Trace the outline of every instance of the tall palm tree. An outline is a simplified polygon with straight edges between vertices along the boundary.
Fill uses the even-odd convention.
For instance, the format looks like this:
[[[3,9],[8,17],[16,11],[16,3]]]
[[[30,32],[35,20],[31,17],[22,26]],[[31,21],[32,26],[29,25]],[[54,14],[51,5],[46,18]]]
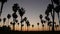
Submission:
[[[9,20],[11,17],[11,15],[9,14],[7,15],[8,21],[8,26],[9,24]]]
[[[18,10],[19,14],[21,18],[21,22],[22,20],[22,18],[25,13],[25,11],[23,7],[22,8]],[[22,21],[21,23],[21,32],[22,30]]]
[[[53,8],[52,12],[53,10],[53,14],[52,18],[53,22],[52,31],[54,31],[54,20],[55,16],[54,5],[53,0],[51,0],[51,2],[53,6],[52,10]]]
[[[3,27],[5,24],[6,18],[3,18]]]
[[[16,13],[14,13],[12,14],[13,20],[13,30],[15,30],[15,26],[16,18],[18,17]]]
[[[29,25],[30,27],[30,23],[27,19],[26,23],[27,27],[27,32],[28,30]]]
[[[51,3],[53,4],[49,4],[47,10],[49,11],[47,12],[48,14],[51,13],[52,18],[53,22],[52,31],[54,31],[54,16],[55,18],[54,6],[53,1],[55,0],[51,0]]]
[[[39,23],[37,23],[38,27],[38,31],[39,29]]]
[[[1,4],[0,16],[1,18],[1,15],[4,3],[8,1],[6,0],[0,0]]]

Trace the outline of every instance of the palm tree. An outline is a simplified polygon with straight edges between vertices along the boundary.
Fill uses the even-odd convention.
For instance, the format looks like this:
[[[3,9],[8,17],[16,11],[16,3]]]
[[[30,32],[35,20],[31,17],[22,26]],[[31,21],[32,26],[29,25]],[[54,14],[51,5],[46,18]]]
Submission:
[[[53,22],[52,31],[54,31],[54,18],[55,14],[54,9],[53,0],[51,0],[51,3],[53,4],[49,4],[47,8],[47,10],[45,14],[47,14],[49,16],[48,14],[51,13],[52,18]],[[53,10],[52,11],[52,9],[53,9]]]
[[[53,8],[52,12],[53,11],[52,19],[53,21],[52,31],[54,31],[54,21],[55,15],[54,6],[53,2],[55,1],[51,0],[51,2],[53,6],[52,10]]]
[[[23,20],[22,19],[22,18],[25,13],[25,11],[23,7],[22,8],[18,10],[19,14],[21,18],[21,21]],[[22,31],[22,27],[21,27],[21,32]],[[21,22],[21,25],[22,26],[22,22]]]
[[[48,21],[48,24],[47,24],[49,27],[49,32],[50,30],[51,25],[52,26],[51,22],[52,24],[52,21]]]
[[[34,28],[34,25],[32,23],[32,28]]]
[[[38,17],[40,17],[43,29],[44,32],[44,24],[47,22],[41,18],[43,18],[42,14],[40,14],[40,16]]]
[[[1,15],[4,3],[8,1],[6,0],[0,0],[1,4],[1,7],[0,16],[1,18]]]
[[[13,10],[15,14],[19,8],[18,4],[17,3],[12,6],[12,10]]]
[[[37,23],[38,27],[38,31],[39,29],[39,23]]]
[[[5,24],[6,18],[3,18],[3,27]]]
[[[10,23],[12,26],[13,24],[13,32],[15,29],[15,23],[11,22]]]
[[[58,19],[60,23],[60,21],[59,13],[60,11],[60,5],[59,5],[54,8],[54,9],[58,16]]]
[[[9,14],[7,15],[8,21],[8,26],[9,24],[9,20],[11,17],[11,15]]]
[[[27,28],[27,32],[28,30],[28,26],[29,28],[30,24],[28,20],[26,22]]]
[[[13,30],[15,30],[15,26],[16,18],[18,17],[16,13],[14,13],[12,14],[13,20]]]
[[[41,20],[42,26],[43,28],[42,28],[44,32],[44,25],[46,22],[45,20]]]
[[[59,25],[55,25],[57,31],[57,27],[59,27]]]
[[[51,24],[50,25],[51,22],[49,17],[47,16],[45,16],[45,18],[48,22],[49,30],[50,32],[50,28]]]

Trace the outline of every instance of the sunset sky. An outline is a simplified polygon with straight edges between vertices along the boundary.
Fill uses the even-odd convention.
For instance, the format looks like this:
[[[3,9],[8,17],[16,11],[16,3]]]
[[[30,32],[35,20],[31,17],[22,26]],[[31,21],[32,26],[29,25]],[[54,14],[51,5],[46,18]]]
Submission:
[[[39,16],[41,13],[45,18],[45,10],[46,10],[49,3],[51,3],[51,1],[49,0],[8,0],[7,3],[4,4],[2,12],[2,17],[1,15],[2,19],[5,17],[7,18],[7,14],[11,14],[11,16],[13,12],[12,7],[15,3],[18,3],[20,7],[26,8],[25,9],[26,11],[23,17],[23,18],[26,17],[27,17],[31,25],[34,24],[35,27],[38,28],[37,25],[38,21],[40,24],[39,28],[40,27],[41,29],[42,25],[40,21]],[[20,17],[17,11],[18,18],[16,18],[20,21],[21,18]],[[55,18],[57,19],[54,21],[58,22],[57,13]],[[7,26],[8,22],[6,19],[6,24]],[[26,26],[25,21],[23,24]],[[12,20],[12,16],[10,20],[11,22]],[[1,4],[0,2],[0,6],[1,8]],[[16,24],[17,27],[16,28],[19,26]],[[1,22],[0,24],[2,24]],[[50,17],[51,17],[51,16],[50,15]],[[58,24],[58,23],[57,22],[57,24]],[[47,25],[46,24],[46,26],[47,26]]]

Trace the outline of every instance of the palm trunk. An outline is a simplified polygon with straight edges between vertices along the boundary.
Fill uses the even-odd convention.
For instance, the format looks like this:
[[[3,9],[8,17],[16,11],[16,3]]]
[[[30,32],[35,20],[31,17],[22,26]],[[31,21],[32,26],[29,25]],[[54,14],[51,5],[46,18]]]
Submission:
[[[21,32],[22,30],[22,21],[21,23]],[[22,15],[21,17],[21,22],[22,20]]]
[[[38,26],[38,32],[39,30],[39,24]]]
[[[57,13],[59,22],[60,23],[59,13]]]
[[[27,27],[27,32],[28,30],[28,25]]]
[[[55,11],[54,13],[54,7],[52,11],[53,11],[52,19],[53,21],[52,31],[54,31],[54,17],[55,13],[54,15]],[[53,6],[53,0],[51,0],[52,4]]]
[[[13,25],[13,32],[15,29],[15,18],[13,18],[13,22],[14,20]]]
[[[3,27],[5,25],[4,21],[3,23]]]
[[[0,14],[1,12],[2,14],[3,5],[4,3],[1,4],[1,9]],[[1,14],[0,15],[1,17]]]
[[[56,30],[57,32],[57,28],[56,26]]]
[[[5,24],[5,22],[3,22],[3,27]]]
[[[50,25],[49,27],[49,32],[50,30]]]
[[[44,28],[43,26],[43,30],[44,32]]]
[[[15,29],[15,25],[13,25],[13,32]]]
[[[8,26],[9,24],[9,18],[8,20]]]

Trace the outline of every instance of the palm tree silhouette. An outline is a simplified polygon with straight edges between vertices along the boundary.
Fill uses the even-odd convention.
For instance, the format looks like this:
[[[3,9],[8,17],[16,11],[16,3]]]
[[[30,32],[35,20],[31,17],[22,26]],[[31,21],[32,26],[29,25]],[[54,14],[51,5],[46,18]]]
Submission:
[[[38,27],[38,31],[39,29],[39,23],[37,23]]]
[[[12,26],[13,24],[13,32],[15,29],[15,23],[11,22],[10,23]]]
[[[19,14],[21,18],[21,22],[22,20],[22,18],[25,13],[25,11],[23,7],[22,8],[18,10]],[[22,30],[22,21],[21,23],[21,32]]]
[[[5,24],[6,18],[3,18],[3,27]]]
[[[32,28],[33,30],[34,26],[32,23]]]
[[[55,25],[57,31],[57,27],[59,27],[59,25]]]
[[[50,28],[52,25],[52,23],[51,25],[52,21],[48,21],[49,30],[50,32]]]
[[[16,18],[18,17],[16,13],[14,13],[12,14],[13,20],[13,30],[15,30],[15,26]]]
[[[52,31],[54,31],[54,21],[55,15],[54,6],[54,2],[53,4],[54,0],[51,0],[51,2],[53,6],[53,10],[51,11],[53,11],[53,15],[52,18],[53,22]]]
[[[1,15],[4,3],[8,1],[6,0],[0,0],[1,4],[0,16],[1,18]]]
[[[11,17],[11,15],[9,14],[7,15],[8,21],[8,26],[9,24],[9,20]]]
[[[44,32],[44,25],[46,22],[45,20],[41,20],[42,26],[43,28],[42,28]]]
[[[40,16],[38,17],[40,17],[43,29],[44,32],[44,24],[47,22],[41,18],[43,18],[42,14],[40,14]]]
[[[28,20],[26,22],[27,28],[27,32],[28,30],[28,26],[29,28],[30,24]]]
[[[60,23],[60,21],[59,13],[60,11],[60,5],[59,5],[54,8],[54,9],[58,16],[58,19]]]
[[[56,1],[58,0],[51,0],[51,2],[52,4],[49,4],[47,8],[47,11],[45,13],[48,17],[49,15],[47,14],[51,13],[53,23],[52,27],[52,31],[54,31],[54,23],[55,13],[54,8],[54,4]],[[53,3],[53,2],[54,2],[54,3]]]

